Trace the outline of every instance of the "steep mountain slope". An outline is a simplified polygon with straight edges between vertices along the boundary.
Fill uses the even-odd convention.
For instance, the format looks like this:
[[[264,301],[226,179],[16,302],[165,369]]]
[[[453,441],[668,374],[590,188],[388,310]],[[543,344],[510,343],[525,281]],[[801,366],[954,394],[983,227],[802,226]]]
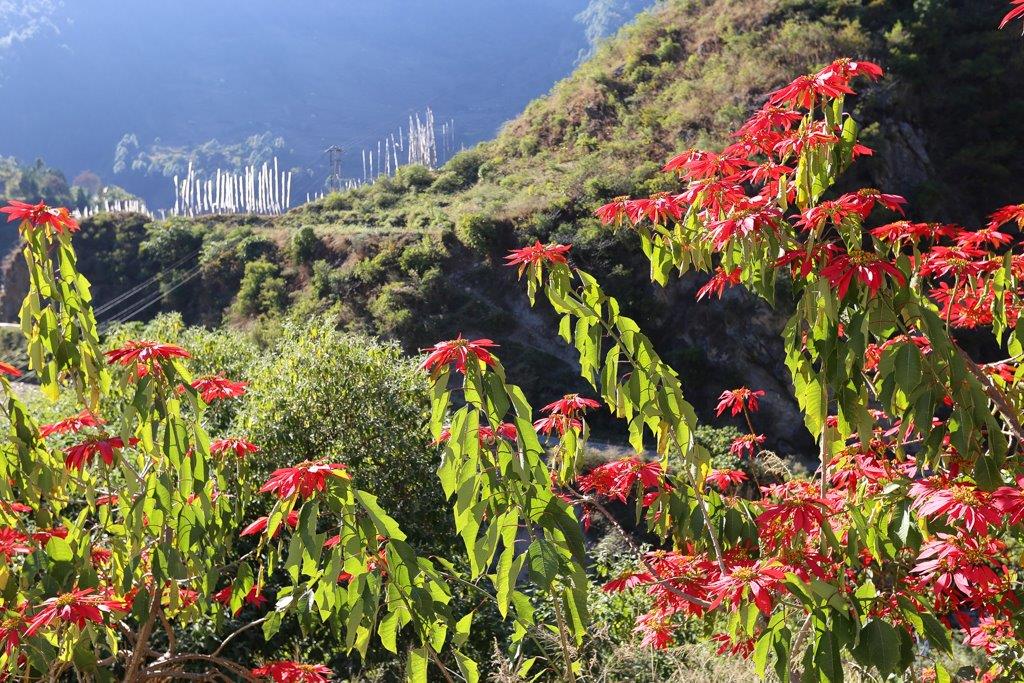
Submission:
[[[277,218],[219,217],[147,225],[138,217],[106,217],[85,224],[83,270],[93,279],[100,303],[150,279],[168,295],[135,315],[146,317],[161,307],[181,310],[191,322],[239,324],[334,307],[344,326],[399,339],[409,352],[457,332],[496,338],[513,378],[541,402],[578,384],[571,353],[554,335],[554,325],[543,310],[530,311],[512,273],[498,265],[505,248],[533,239],[572,241],[574,260],[600,277],[650,333],[665,356],[673,361],[705,418],[720,390],[742,383],[769,389],[763,418],[782,426],[778,450],[797,453],[806,447],[802,425],[787,393],[777,336],[785,311],[772,311],[736,291],[710,305],[693,303],[700,278],[685,278],[665,289],[651,290],[634,238],[599,228],[591,212],[615,195],[647,193],[671,187],[671,179],[657,173],[662,161],[685,146],[718,144],[772,90],[798,74],[841,55],[875,59],[891,73],[887,79],[858,98],[858,116],[876,156],[860,166],[856,180],[910,197],[915,218],[974,221],[995,205],[1024,198],[1024,129],[1024,44],[1017,35],[994,31],[1005,2],[991,0],[671,0],[640,16],[570,76],[508,124],[496,139],[460,154],[438,172],[410,166],[369,186],[329,196]],[[3,303],[9,313],[18,297],[13,286]]]

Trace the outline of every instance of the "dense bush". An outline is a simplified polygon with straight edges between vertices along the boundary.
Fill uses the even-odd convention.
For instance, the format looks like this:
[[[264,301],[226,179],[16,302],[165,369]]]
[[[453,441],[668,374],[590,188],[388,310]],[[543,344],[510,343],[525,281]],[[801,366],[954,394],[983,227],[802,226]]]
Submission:
[[[236,308],[241,315],[252,316],[270,313],[279,313],[284,310],[288,300],[287,282],[281,276],[281,267],[264,259],[246,263],[236,302]]]
[[[438,532],[448,525],[438,489],[433,483],[436,456],[425,424],[429,414],[425,380],[415,369],[414,362],[403,357],[396,346],[338,332],[330,320],[316,320],[307,324],[289,323],[284,326],[277,344],[243,375],[250,383],[249,398],[236,421],[236,428],[262,447],[268,467],[290,462],[328,458],[349,464],[360,486],[380,496],[383,504],[419,541],[441,548],[447,543]]]
[[[318,237],[314,229],[309,226],[303,226],[293,234],[291,242],[291,256],[294,261],[299,264],[309,264],[316,256],[322,246]]]
[[[467,213],[457,217],[455,229],[459,239],[464,245],[481,253],[486,254],[496,251],[508,241],[501,224],[490,217],[479,213]]]
[[[406,189],[413,190],[420,190],[429,187],[434,182],[435,176],[434,172],[424,166],[416,164],[411,164],[399,167],[395,175],[395,182]]]

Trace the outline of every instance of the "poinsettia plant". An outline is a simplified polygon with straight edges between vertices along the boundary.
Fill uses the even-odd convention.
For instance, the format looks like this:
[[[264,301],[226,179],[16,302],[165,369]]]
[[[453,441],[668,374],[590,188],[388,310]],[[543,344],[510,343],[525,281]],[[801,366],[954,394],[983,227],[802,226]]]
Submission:
[[[297,619],[304,627],[339,619],[348,649],[364,653],[373,638],[397,654],[399,633],[407,631],[409,679],[425,680],[432,661],[448,679],[451,662],[473,680],[476,665],[459,651],[471,619],[453,613],[448,578],[404,542],[405,534],[369,493],[359,489],[344,464],[322,459],[277,469],[264,481],[256,480],[249,463],[262,452],[242,434],[209,435],[203,418],[210,403],[243,400],[248,386],[220,375],[191,376],[187,349],[150,340],[131,340],[103,353],[87,281],[77,270],[72,239],[79,226],[66,210],[13,202],[0,210],[18,223],[32,285],[20,313],[29,351],[28,369],[0,362],[0,388],[7,433],[0,454],[0,671],[25,680],[56,680],[69,677],[130,680],[191,678],[319,682],[332,672],[318,662],[270,661],[251,668],[227,657],[224,650],[244,632],[258,627],[270,639],[287,619]],[[35,420],[12,383],[25,370],[34,376],[43,395],[77,405],[66,418],[44,425]],[[198,625],[221,633],[213,649],[198,652],[179,647],[181,636]],[[230,615],[233,629],[222,633]],[[267,594],[272,577],[277,593]]]
[[[0,448],[0,670],[24,680],[82,678],[326,681],[332,672],[321,663],[283,660],[244,665],[225,656],[227,645],[252,628],[271,639],[286,619],[341,625],[349,650],[365,653],[373,639],[396,654],[404,637],[408,679],[479,680],[478,665],[463,652],[476,613],[458,614],[452,604],[455,588],[492,604],[512,625],[512,646],[529,641],[538,655],[523,662],[518,675],[578,680],[589,619],[584,527],[592,514],[604,515],[635,549],[637,567],[608,581],[605,591],[642,591],[650,606],[635,625],[645,644],[665,648],[694,622],[709,631],[722,652],[752,658],[763,675],[771,665],[780,680],[842,680],[845,660],[886,677],[908,673],[915,680],[951,680],[935,656],[949,653],[954,636],[989,656],[988,680],[1024,678],[1024,614],[1017,553],[1024,516],[1023,327],[1017,325],[1024,298],[1024,204],[999,208],[981,228],[907,221],[904,198],[871,188],[838,193],[836,183],[856,158],[870,154],[844,105],[858,79],[880,79],[880,66],[843,58],[774,92],[723,151],[687,150],[664,165],[680,182],[679,192],[615,200],[596,211],[605,225],[635,232],[657,284],[693,270],[710,274],[697,299],[713,298],[739,286],[775,305],[778,282],[792,283],[792,313],[783,336],[795,394],[817,446],[818,469],[807,477],[781,471],[758,421],[761,389],[724,387],[716,413],[739,419],[749,429],[731,444],[744,469],[716,469],[696,438],[697,421],[680,378],[596,278],[570,262],[571,245],[538,243],[512,252],[506,261],[527,279],[530,302],[542,293],[560,319],[558,333],[578,350],[581,371],[599,399],[570,393],[535,413],[520,388],[508,381],[493,340],[459,338],[435,344],[422,363],[431,380],[432,430],[442,453],[438,474],[466,552],[463,560],[419,557],[397,524],[342,462],[324,459],[295,463],[257,481],[249,464],[264,453],[243,434],[210,435],[203,416],[211,402],[244,400],[246,385],[220,375],[191,376],[186,348],[140,339],[103,352],[86,279],[78,272],[72,240],[78,226],[66,210],[15,202],[0,210],[19,223],[31,286],[20,313],[32,372],[44,396],[77,404],[63,420],[39,425],[12,384],[25,370],[0,362],[1,407],[8,434]],[[590,413],[602,404],[626,422],[631,445],[640,453],[652,445],[657,458],[632,457],[580,472]],[[662,547],[644,552],[609,513],[608,502],[631,502]],[[179,634],[199,623],[212,624],[220,639],[208,652],[179,649]],[[987,345],[973,354],[963,347],[960,330],[984,331]],[[228,617],[254,613],[231,632],[220,632]],[[1003,22],[1024,16],[1020,0]],[[770,479],[758,464],[773,461]]]
[[[883,69],[870,62],[841,59],[772,93],[722,151],[689,150],[668,161],[663,170],[680,178],[681,189],[644,198],[619,198],[596,211],[604,225],[636,232],[657,284],[694,270],[711,274],[697,299],[721,296],[729,287],[741,287],[774,305],[779,281],[793,285],[792,313],[783,335],[796,398],[817,445],[818,468],[811,476],[792,476],[740,490],[761,459],[778,459],[763,448],[769,436],[756,429],[759,389],[725,388],[716,413],[742,418],[750,432],[735,438],[731,452],[749,462],[747,470],[716,470],[695,437],[696,416],[683,394],[684,382],[594,277],[571,263],[569,245],[539,244],[513,251],[507,260],[528,280],[530,301],[542,292],[560,319],[559,333],[578,350],[581,371],[611,412],[625,420],[636,451],[652,443],[659,459],[627,458],[579,475],[580,448],[587,434],[584,412],[594,405],[570,396],[536,425],[557,442],[546,462],[556,495],[585,513],[608,514],[606,502],[636,500],[641,517],[665,545],[637,556],[639,568],[611,580],[605,590],[646,592],[650,609],[636,623],[645,643],[664,648],[696,622],[714,630],[722,652],[752,657],[762,675],[770,665],[781,680],[841,680],[847,660],[883,676],[909,674],[913,680],[951,680],[940,661],[956,638],[988,655],[988,680],[1019,680],[1024,674],[1024,611],[1016,552],[1024,519],[1023,327],[1017,325],[1024,298],[1024,204],[999,208],[981,228],[907,221],[905,199],[870,187],[839,193],[834,187],[852,162],[873,152],[858,140],[859,128],[844,107],[858,79],[879,80]],[[519,453],[536,450],[522,414],[525,402],[506,380],[495,354],[481,351],[472,363],[460,365],[466,404],[451,421],[442,468],[452,472],[505,473],[518,449],[501,439],[482,443],[477,434],[498,429],[510,412],[517,417]],[[471,498],[459,506],[473,515],[462,523],[487,529],[480,538],[499,535]],[[969,354],[958,332],[985,330],[987,347]],[[568,564],[552,583],[567,605],[574,585]],[[448,408],[448,376],[435,377],[435,408]],[[461,479],[446,488],[462,494]],[[568,544],[559,559],[573,559]]]

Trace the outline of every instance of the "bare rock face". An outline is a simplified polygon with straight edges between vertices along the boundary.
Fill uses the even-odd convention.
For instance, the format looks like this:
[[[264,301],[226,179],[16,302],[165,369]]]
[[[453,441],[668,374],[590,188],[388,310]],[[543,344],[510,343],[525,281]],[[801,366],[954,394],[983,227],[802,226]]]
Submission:
[[[884,148],[879,155],[880,163],[877,173],[877,184],[884,188],[899,188],[905,191],[912,190],[925,184],[935,177],[935,171],[926,149],[924,132],[905,121],[886,120],[882,125]]]
[[[664,295],[671,305],[661,326],[668,333],[673,334],[675,344],[703,351],[702,357],[695,362],[679,364],[678,370],[688,398],[696,407],[702,422],[715,425],[732,423],[743,432],[749,431],[743,420],[715,416],[713,411],[721,392],[741,386],[767,392],[760,402],[760,410],[753,418],[755,429],[769,436],[768,447],[782,454],[805,459],[814,453],[814,444],[795,399],[789,370],[786,366],[782,331],[790,315],[784,303],[774,308],[758,297],[740,288],[727,289],[721,300],[696,302],[695,294],[707,276],[696,275],[685,277],[666,290]]]
[[[18,322],[21,304],[29,290],[29,274],[21,255],[19,247],[14,245],[0,263],[0,282],[2,286],[0,290],[0,322]]]

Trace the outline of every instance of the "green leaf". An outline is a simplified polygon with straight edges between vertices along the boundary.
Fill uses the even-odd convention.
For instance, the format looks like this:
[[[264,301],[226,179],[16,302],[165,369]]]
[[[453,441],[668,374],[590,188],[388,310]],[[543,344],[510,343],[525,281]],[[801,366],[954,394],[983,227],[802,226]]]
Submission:
[[[856,660],[863,666],[875,666],[880,674],[885,677],[894,672],[900,661],[900,654],[899,637],[896,629],[886,622],[879,619],[873,619],[862,628],[859,635],[859,641],[853,649],[853,654]]]
[[[51,560],[58,563],[71,562],[74,557],[73,551],[67,541],[56,536],[51,536],[46,545],[46,553]]]
[[[382,619],[378,628],[378,635],[384,648],[393,653],[397,653],[397,634],[400,627],[400,612],[405,608],[400,608],[390,612]]]
[[[454,652],[457,664],[462,675],[468,683],[477,683],[480,679],[479,671],[477,663],[469,657],[456,649]]]
[[[817,669],[820,681],[827,681],[831,683],[844,681],[839,646],[835,633],[830,629],[826,628],[824,630],[816,629],[815,635],[817,640],[813,656],[813,662]]]
[[[428,657],[425,646],[418,648],[410,648],[408,656],[406,674],[406,680],[410,683],[427,683],[428,679]]]
[[[917,386],[921,378],[921,370],[919,352],[914,344],[907,342],[899,346],[894,359],[894,369],[896,381],[905,394],[909,396]]]
[[[378,504],[376,496],[357,489],[353,491],[356,498],[367,513],[377,529],[378,533],[391,539],[400,540],[406,540],[406,535],[401,530],[397,522],[386,513]]]
[[[560,564],[560,558],[557,550],[551,543],[544,539],[536,539],[529,547],[527,553],[527,566],[533,580],[545,588],[549,587],[558,576]]]
[[[476,611],[471,611],[462,617],[455,625],[455,633],[453,636],[453,642],[458,646],[463,645],[468,639],[471,633],[472,621]]]
[[[947,653],[952,652],[952,643],[948,631],[936,617],[930,613],[922,612],[920,615],[922,621],[924,634],[930,643],[941,651]]]

